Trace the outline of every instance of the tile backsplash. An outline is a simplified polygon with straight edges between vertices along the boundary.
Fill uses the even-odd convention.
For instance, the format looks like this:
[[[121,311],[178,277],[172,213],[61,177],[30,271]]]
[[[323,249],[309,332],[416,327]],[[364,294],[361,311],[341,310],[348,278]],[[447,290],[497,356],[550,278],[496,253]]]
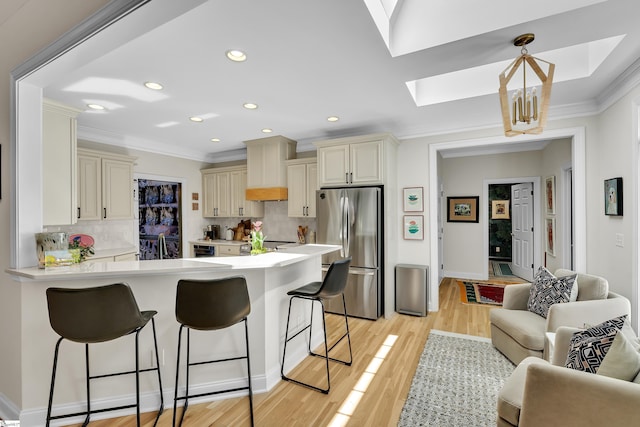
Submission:
[[[82,221],[72,225],[48,227],[46,231],[60,231],[67,232],[69,235],[79,233],[91,235],[95,241],[94,248],[100,250],[125,248],[133,246],[137,248],[138,242],[133,240],[138,222],[137,218],[132,220],[88,221]]]
[[[278,241],[286,241],[297,242],[297,229],[299,225],[308,227],[307,240],[311,231],[316,231],[316,222],[315,218],[288,218],[288,201],[265,201],[265,212],[263,218],[251,218],[252,223],[258,220],[263,221],[263,230],[267,240]],[[223,236],[227,227],[233,228],[237,226],[241,218],[210,218],[210,224],[219,224]]]
[[[100,250],[124,248],[133,246],[138,248],[138,242],[134,240],[138,219],[133,220],[93,221],[82,221],[74,225],[56,226],[48,226],[45,231],[66,231],[69,235],[79,233],[88,234],[94,237],[96,249]],[[266,201],[264,218],[251,218],[252,223],[258,220],[263,221],[263,230],[267,240],[297,242],[297,232],[298,226],[308,227],[307,242],[309,238],[309,232],[316,231],[316,218],[288,218],[288,203],[284,201]],[[233,228],[237,226],[241,218],[208,218],[206,223],[219,225],[224,239],[224,232],[227,227]],[[187,237],[195,235],[197,239],[202,237],[202,228],[200,224],[183,224],[183,232],[187,232]],[[198,229],[193,230],[194,226]]]

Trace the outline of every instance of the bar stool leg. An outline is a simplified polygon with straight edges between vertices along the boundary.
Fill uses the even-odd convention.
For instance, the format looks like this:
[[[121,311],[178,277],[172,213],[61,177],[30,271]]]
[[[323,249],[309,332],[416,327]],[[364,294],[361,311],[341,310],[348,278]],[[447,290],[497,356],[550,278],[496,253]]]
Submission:
[[[57,364],[59,351],[59,347],[61,342],[64,338],[60,337],[57,341],[55,348],[51,382],[50,389],[49,401],[48,406],[46,420],[46,427],[49,427],[51,418],[52,405],[54,390],[55,381],[57,369]]]
[[[162,382],[161,377],[158,346],[157,343],[157,339],[155,323],[155,319],[152,317],[151,321],[152,323],[152,329],[153,333],[154,345],[156,360],[156,369],[158,377],[160,398],[160,405],[159,410],[154,423],[154,427],[156,426],[162,413],[164,409],[164,400]]]
[[[84,422],[83,423],[83,427],[85,427],[89,424],[91,412],[90,386],[90,374],[89,351],[89,345],[85,343],[85,350],[86,372],[86,381],[87,403],[87,414]]]
[[[245,317],[244,322],[245,329],[246,347],[247,368],[248,376],[249,398],[250,410],[250,414],[251,426],[254,426],[253,402],[253,397],[252,384],[250,362],[249,341],[247,320]]]

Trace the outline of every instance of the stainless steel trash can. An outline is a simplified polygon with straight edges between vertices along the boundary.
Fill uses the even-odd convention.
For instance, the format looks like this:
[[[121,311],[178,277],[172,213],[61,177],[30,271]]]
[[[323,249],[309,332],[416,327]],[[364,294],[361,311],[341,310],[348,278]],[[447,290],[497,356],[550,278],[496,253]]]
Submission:
[[[395,312],[418,316],[426,316],[428,308],[428,266],[421,265],[399,264],[395,266]]]

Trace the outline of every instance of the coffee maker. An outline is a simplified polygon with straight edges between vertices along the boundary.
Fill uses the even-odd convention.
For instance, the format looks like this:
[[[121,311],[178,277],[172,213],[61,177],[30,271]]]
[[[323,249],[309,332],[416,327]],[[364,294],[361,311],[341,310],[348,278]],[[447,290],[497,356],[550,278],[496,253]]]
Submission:
[[[220,226],[218,225],[208,225],[206,230],[206,237],[211,240],[217,240],[221,238],[220,235]]]

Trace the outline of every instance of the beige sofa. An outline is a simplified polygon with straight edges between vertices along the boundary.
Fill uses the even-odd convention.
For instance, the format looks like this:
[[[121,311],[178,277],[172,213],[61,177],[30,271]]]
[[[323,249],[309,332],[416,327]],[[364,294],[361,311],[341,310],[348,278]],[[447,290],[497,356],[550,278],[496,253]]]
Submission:
[[[578,290],[577,301],[551,305],[546,319],[539,315],[528,311],[527,307],[531,284],[506,285],[502,308],[494,308],[490,314],[492,344],[516,365],[529,356],[543,358],[546,332],[555,332],[559,326],[570,326],[580,328],[587,324],[597,324],[609,319],[625,314],[630,315],[630,304],[627,298],[609,291],[607,279],[592,275],[577,273]],[[569,270],[559,269],[554,274],[557,278],[575,273]]]
[[[509,427],[513,426],[528,427],[553,426],[608,427],[624,427],[640,425],[640,384],[575,370],[564,367],[572,333],[579,329],[562,327],[557,330],[553,355],[550,363],[536,357],[528,357],[521,362],[505,383],[498,396],[497,410],[498,414],[497,427]],[[635,382],[640,380],[637,376]]]

